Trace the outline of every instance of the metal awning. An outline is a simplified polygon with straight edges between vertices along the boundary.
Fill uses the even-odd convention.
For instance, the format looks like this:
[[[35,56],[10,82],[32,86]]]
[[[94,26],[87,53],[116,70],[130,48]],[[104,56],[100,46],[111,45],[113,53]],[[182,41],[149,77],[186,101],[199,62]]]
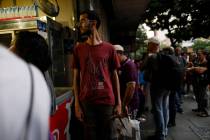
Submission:
[[[108,16],[110,28],[111,36],[111,41],[115,43],[128,44],[132,44],[133,41],[134,43],[135,38],[135,34],[137,29],[139,25],[139,22],[143,13],[144,13],[150,1],[151,0],[107,0],[105,1],[101,1],[105,9]]]
[[[116,26],[118,28],[132,29],[136,30],[139,24],[139,19],[140,21],[141,16],[144,12],[147,7],[149,0],[112,0],[113,7],[113,11],[115,15],[115,19],[112,21],[114,22],[113,26]]]

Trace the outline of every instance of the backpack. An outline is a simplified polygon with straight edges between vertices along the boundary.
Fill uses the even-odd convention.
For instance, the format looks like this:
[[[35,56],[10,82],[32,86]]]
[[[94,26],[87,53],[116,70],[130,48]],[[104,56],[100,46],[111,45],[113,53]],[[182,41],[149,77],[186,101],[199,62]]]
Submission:
[[[177,58],[173,55],[161,53],[160,53],[158,54],[157,55],[157,62],[158,68],[155,75],[156,83],[158,86],[169,90],[176,90],[180,88],[184,78],[184,69],[179,63],[176,59]]]

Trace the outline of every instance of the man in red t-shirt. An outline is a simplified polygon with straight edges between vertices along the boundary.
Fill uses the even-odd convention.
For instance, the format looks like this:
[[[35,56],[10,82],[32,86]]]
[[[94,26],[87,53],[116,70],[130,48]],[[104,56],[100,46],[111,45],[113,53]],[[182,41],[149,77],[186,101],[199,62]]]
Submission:
[[[78,44],[75,48],[74,53],[74,59],[73,64],[74,74],[73,83],[75,99],[75,114],[77,119],[85,123],[85,138],[89,140],[107,140],[108,134],[108,129],[109,121],[113,114],[113,112],[118,115],[121,114],[121,104],[119,88],[119,82],[117,74],[117,68],[119,68],[119,62],[115,51],[113,46],[106,42],[102,41],[97,30],[100,25],[100,20],[97,14],[93,11],[86,10],[80,14],[80,19],[79,28],[81,37],[83,42]]]

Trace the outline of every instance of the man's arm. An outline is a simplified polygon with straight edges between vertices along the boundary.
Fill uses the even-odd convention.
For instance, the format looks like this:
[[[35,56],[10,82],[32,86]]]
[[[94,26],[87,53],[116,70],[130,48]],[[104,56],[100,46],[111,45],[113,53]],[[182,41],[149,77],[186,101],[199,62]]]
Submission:
[[[128,105],[133,97],[135,90],[136,82],[134,81],[130,81],[132,82],[128,82],[126,86],[125,97],[124,95],[122,106],[123,104],[123,108],[128,106]]]
[[[116,91],[115,98],[116,103],[114,104],[116,105],[115,110],[116,115],[120,115],[121,113],[121,108],[122,110],[121,106],[120,91],[120,87],[119,80],[117,72],[117,70],[114,70],[113,74],[113,78],[115,87],[116,90],[114,91]]]
[[[79,82],[78,84],[79,79],[78,81],[79,77],[79,73],[78,69],[74,69],[73,74],[74,72],[73,77],[73,90],[75,101],[75,115],[78,120],[83,121],[83,113],[80,106],[78,95],[79,87]]]
[[[199,74],[201,74],[207,71],[207,67],[195,67],[194,70]]]

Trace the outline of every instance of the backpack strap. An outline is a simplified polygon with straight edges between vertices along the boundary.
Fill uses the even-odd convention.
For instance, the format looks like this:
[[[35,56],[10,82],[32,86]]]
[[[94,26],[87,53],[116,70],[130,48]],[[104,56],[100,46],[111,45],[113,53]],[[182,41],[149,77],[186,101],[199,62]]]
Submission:
[[[30,64],[26,65],[28,66],[28,68],[30,75],[31,82],[29,83],[31,83],[30,98],[29,107],[25,122],[25,126],[22,132],[23,132],[22,134],[23,140],[25,140],[29,139],[28,137],[29,127],[31,122],[32,110],[33,106],[34,92],[34,79],[32,71]]]

